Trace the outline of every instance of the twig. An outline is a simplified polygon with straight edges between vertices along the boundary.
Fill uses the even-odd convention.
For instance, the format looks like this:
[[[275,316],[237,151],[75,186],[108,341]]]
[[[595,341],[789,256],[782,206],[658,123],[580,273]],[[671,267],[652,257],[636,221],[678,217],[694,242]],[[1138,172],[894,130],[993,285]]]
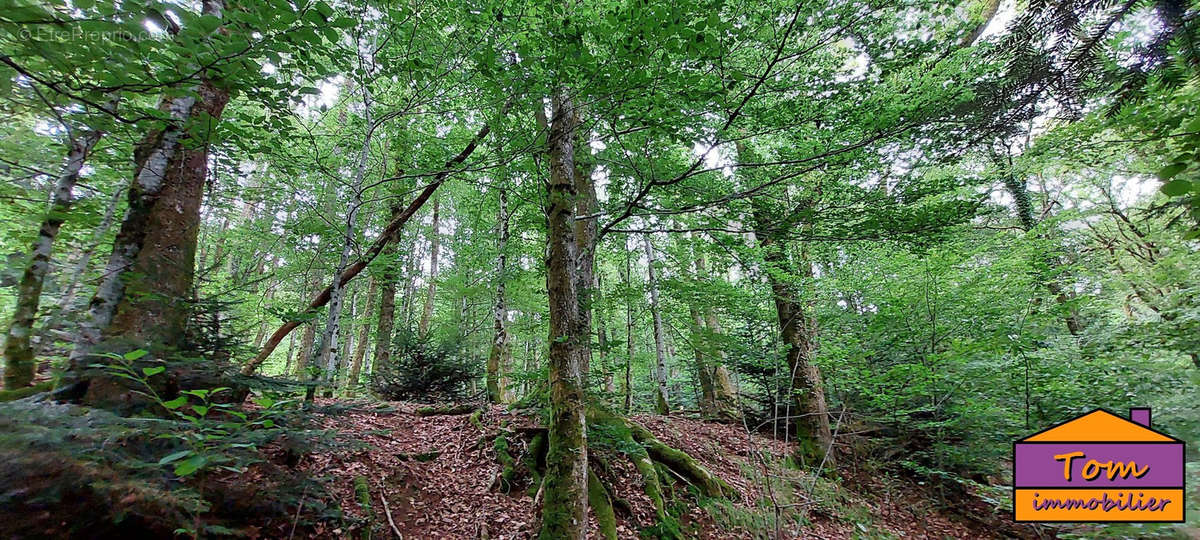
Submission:
[[[384,507],[386,517],[391,528],[396,537],[403,540],[403,536],[393,519],[388,502],[384,494],[384,490],[380,488],[380,497]]]
[[[305,484],[305,487],[302,493],[302,497],[300,498],[297,510],[289,536],[289,540],[291,540],[294,536],[300,515],[307,492],[309,486]]]

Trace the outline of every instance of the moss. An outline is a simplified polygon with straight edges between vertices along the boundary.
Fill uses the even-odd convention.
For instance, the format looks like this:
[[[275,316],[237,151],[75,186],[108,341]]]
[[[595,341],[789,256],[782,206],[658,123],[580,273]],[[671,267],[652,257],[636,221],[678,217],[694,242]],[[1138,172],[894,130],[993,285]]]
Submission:
[[[479,409],[475,406],[467,404],[459,404],[461,405],[443,406],[424,406],[416,409],[415,414],[422,417],[430,416],[449,415],[461,415],[475,412]]]
[[[416,454],[413,457],[413,459],[419,462],[429,462],[434,460],[441,456],[441,451],[429,451]]]
[[[486,431],[481,419],[483,414],[486,409],[482,408],[475,409],[470,415],[469,418],[470,423],[480,430],[482,431]]]
[[[359,540],[371,540],[372,532],[372,517],[371,502],[368,482],[365,476],[356,476],[354,480],[354,485],[356,497],[366,521],[360,532]]]
[[[0,390],[0,402],[7,402],[25,398],[37,394],[49,391],[53,388],[53,382],[46,381],[33,386],[23,387],[10,390]]]
[[[509,444],[505,434],[503,432],[494,439],[493,448],[497,455],[497,459],[501,465],[501,474],[499,480],[499,488],[503,493],[508,493],[511,489],[516,470],[515,461],[509,451]]]
[[[542,476],[545,466],[546,436],[546,432],[538,432],[533,437],[529,444],[524,459],[525,464],[531,475],[531,485],[529,489],[529,494],[532,498],[541,486]]]
[[[665,465],[700,490],[707,497],[734,496],[737,492],[725,482],[711,473],[686,453],[666,445],[654,438],[650,432],[639,426],[630,424],[634,439],[646,447],[648,454],[655,460]]]
[[[601,536],[607,540],[617,540],[616,520],[611,499],[607,490],[593,470],[589,467],[588,480],[588,500],[597,521]]]

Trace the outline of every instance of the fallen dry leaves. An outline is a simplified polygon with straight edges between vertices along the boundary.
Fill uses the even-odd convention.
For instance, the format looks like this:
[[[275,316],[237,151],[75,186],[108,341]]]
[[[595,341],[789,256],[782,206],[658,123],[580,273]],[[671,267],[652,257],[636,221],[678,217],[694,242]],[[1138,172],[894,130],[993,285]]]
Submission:
[[[510,431],[536,428],[536,419],[492,405],[482,416],[483,431],[471,422],[469,415],[416,416],[413,404],[360,402],[345,412],[318,416],[319,427],[336,432],[342,442],[364,443],[306,455],[298,467],[324,481],[330,494],[337,500],[347,517],[344,528],[307,533],[309,537],[358,537],[358,523],[369,523],[376,538],[428,539],[522,539],[536,537],[538,513],[526,479],[504,494],[495,487],[500,468],[490,441],[502,424]],[[783,455],[788,449],[784,442],[749,434],[740,426],[711,423],[691,418],[636,414],[633,418],[665,443],[686,452],[739,491],[738,507],[751,508],[763,501],[765,490],[748,471],[760,466],[757,451]],[[976,538],[986,534],[935,513],[917,514],[902,500],[845,494],[871,510],[875,528],[901,537]],[[640,485],[640,476],[625,460],[610,460],[606,478],[612,481],[614,495],[629,502],[631,513],[617,511],[620,538],[637,538],[642,527],[653,523],[653,510]],[[864,532],[857,523],[813,512],[808,525],[791,535],[798,538],[853,538]],[[702,509],[694,507],[681,519],[699,538],[726,539],[748,538],[749,531],[722,528]],[[355,497],[354,478],[364,476],[370,486],[372,517],[367,521]],[[519,461],[529,437],[510,437],[510,453]]]

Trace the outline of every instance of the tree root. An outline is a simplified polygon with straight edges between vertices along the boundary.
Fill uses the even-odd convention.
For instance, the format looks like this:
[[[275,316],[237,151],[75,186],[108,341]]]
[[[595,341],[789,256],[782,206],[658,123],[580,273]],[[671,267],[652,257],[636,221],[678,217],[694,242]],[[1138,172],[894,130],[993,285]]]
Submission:
[[[371,540],[372,536],[372,518],[371,501],[369,487],[367,480],[365,476],[356,476],[354,479],[355,494],[366,521],[360,532],[359,540]]]
[[[494,438],[493,448],[497,456],[497,460],[501,465],[501,471],[499,476],[496,481],[497,488],[504,493],[508,493],[512,488],[514,478],[516,474],[516,462],[508,450],[509,445],[506,432],[502,432]]]
[[[617,540],[616,519],[608,488],[603,484],[593,469],[589,467],[588,476],[588,497],[589,505],[596,518],[600,531],[601,536],[607,540]]]
[[[422,417],[445,415],[460,415],[472,413],[482,408],[478,406],[469,404],[459,404],[447,406],[427,406],[421,407],[415,410],[416,415]]]
[[[677,474],[690,484],[698,488],[706,497],[737,497],[737,492],[724,481],[707,470],[686,453],[666,445],[659,441],[646,429],[629,422],[634,439],[646,448],[651,458],[664,465]]]
[[[603,479],[610,469],[606,459],[619,454],[633,465],[641,478],[642,490],[653,506],[659,532],[677,531],[678,522],[670,513],[668,503],[675,495],[673,486],[677,480],[695,488],[696,492],[705,497],[737,498],[738,492],[686,453],[660,441],[644,428],[623,417],[595,407],[588,414],[589,447],[588,493],[589,505],[599,525],[599,536],[607,540],[616,538],[616,514],[634,515],[629,501],[616,497],[614,491]],[[505,493],[510,492],[523,474],[527,473],[530,482],[528,492],[537,501],[546,479],[545,461],[548,450],[548,434],[544,428],[502,429],[493,436],[492,446],[501,469],[492,486]],[[530,436],[529,443],[520,458],[519,468],[511,445],[523,435]]]

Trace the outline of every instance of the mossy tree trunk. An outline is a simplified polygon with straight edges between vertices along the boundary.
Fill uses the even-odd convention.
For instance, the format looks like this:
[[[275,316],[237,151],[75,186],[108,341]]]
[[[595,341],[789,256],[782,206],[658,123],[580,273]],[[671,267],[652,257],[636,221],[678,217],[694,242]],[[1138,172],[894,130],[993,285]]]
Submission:
[[[493,339],[486,367],[487,379],[486,383],[487,397],[491,403],[504,403],[511,399],[506,370],[511,362],[510,342],[507,327],[507,305],[505,293],[505,284],[507,277],[507,256],[506,251],[509,234],[507,204],[507,196],[503,188],[499,194],[498,226],[497,235],[497,264],[498,274],[496,288],[496,301],[493,313]]]
[[[136,148],[134,180],[129,191],[129,209],[121,225],[101,283],[90,304],[87,319],[80,332],[70,363],[71,374],[64,378],[64,398],[78,398],[93,406],[127,408],[144,401],[125,381],[87,369],[98,346],[120,353],[142,347],[161,360],[183,345],[193,285],[201,202],[208,169],[209,139],[230,98],[228,85],[204,73],[191,94],[165,97],[160,105],[169,117],[166,126],[149,134]],[[224,6],[222,0],[204,0],[203,13],[221,18]],[[164,378],[177,379],[188,376],[192,368],[172,369]]]
[[[788,254],[787,232],[798,224],[793,223],[794,217],[811,213],[817,202],[812,198],[782,206],[763,197],[751,201],[753,230],[763,253],[763,270],[771,287],[782,341],[785,348],[785,362],[790,374],[789,394],[793,410],[788,414],[795,427],[797,447],[796,459],[802,466],[815,467],[823,465],[827,470],[837,467],[832,452],[833,442],[821,373],[812,360],[815,348],[816,322],[806,311],[806,305],[796,284],[797,277],[811,281],[812,265],[805,257],[796,265]],[[744,142],[736,145],[738,161],[755,162],[757,158]],[[799,209],[786,212],[788,208]],[[743,172],[745,176],[754,172]]]
[[[48,213],[42,222],[17,289],[16,303],[4,348],[5,366],[3,382],[5,389],[11,390],[32,384],[36,369],[32,339],[44,281],[50,266],[53,245],[72,205],[73,191],[86,158],[101,137],[101,131],[81,128],[81,132],[70,138],[66,162],[59,174]]]
[[[575,233],[575,221],[577,189],[574,159],[576,130],[579,120],[571,101],[564,90],[552,96],[552,119],[546,120],[539,101],[535,104],[540,124],[546,127],[550,173],[545,211],[548,225],[546,274],[549,305],[549,373],[551,408],[545,478],[543,482],[544,499],[540,539],[586,539],[588,498],[588,468],[584,366],[588,328],[582,325],[578,289],[579,251]]]

